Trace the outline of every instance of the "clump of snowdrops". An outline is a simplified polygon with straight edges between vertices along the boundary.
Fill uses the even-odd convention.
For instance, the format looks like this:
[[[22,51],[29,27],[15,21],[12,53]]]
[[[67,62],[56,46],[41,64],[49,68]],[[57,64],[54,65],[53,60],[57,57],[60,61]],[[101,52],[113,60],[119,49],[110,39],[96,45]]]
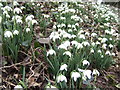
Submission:
[[[53,12],[54,17],[55,15],[56,21],[53,26],[53,31],[49,36],[52,42],[51,46],[50,44],[50,48],[46,53],[46,59],[49,64],[50,68],[50,73],[52,73],[53,77],[53,78],[56,82],[55,86],[59,88],[81,88],[83,84],[88,85],[86,86],[91,87],[91,85],[92,81],[96,81],[96,77],[100,75],[97,69],[105,69],[109,67],[114,61],[113,62],[113,58],[115,55],[115,48],[118,38],[119,34],[117,33],[118,31],[115,27],[117,26],[118,20],[118,16],[115,14],[113,12],[107,5],[100,5],[93,3],[76,3],[67,2],[63,3],[59,3],[57,10],[55,9],[51,9],[55,12]],[[92,70],[88,69],[92,67]]]
[[[31,14],[27,14],[25,15],[23,14],[25,7],[21,5],[15,1],[16,2],[10,3],[6,3],[8,4],[4,3],[6,2],[0,3],[2,12],[2,27],[3,35],[2,33],[3,41],[3,49],[4,55],[11,56],[13,60],[15,60],[16,63],[18,59],[18,53],[20,49],[21,46],[29,47],[33,38],[33,28],[36,23],[37,25],[37,21],[35,20],[33,15]]]

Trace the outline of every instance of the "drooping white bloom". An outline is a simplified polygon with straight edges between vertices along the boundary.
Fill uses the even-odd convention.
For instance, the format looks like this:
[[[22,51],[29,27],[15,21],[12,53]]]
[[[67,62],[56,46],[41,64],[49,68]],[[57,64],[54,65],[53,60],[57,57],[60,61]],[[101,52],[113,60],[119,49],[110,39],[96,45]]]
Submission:
[[[57,89],[58,88],[52,85],[46,85],[45,89],[46,88],[46,90],[49,90],[49,88],[54,88],[54,90],[59,90]],[[48,88],[48,89],[47,89]]]
[[[91,35],[92,37],[96,37],[98,35],[96,33],[92,33]]]
[[[86,32],[85,35],[89,36],[91,34],[88,32]]]
[[[21,85],[17,85],[14,87],[15,90],[20,89],[18,90],[23,90],[23,87]]]
[[[12,8],[10,6],[6,6],[0,9],[4,10],[2,11],[12,11]]]
[[[81,39],[85,39],[85,35],[84,34],[80,34],[79,37]]]
[[[90,70],[83,70],[78,68],[78,71],[83,73],[82,79],[86,81],[87,79],[91,79],[92,78],[91,73],[92,75],[92,71]]]
[[[74,44],[76,48],[78,46],[78,42],[76,41],[71,41],[71,43],[73,46]]]
[[[80,42],[79,44],[78,42],[77,49],[79,49],[83,48],[83,46]]]
[[[72,56],[70,51],[66,51],[62,54],[64,55],[68,55],[70,58]]]
[[[61,65],[60,69],[61,71],[66,70],[67,72],[67,66],[68,65],[65,64]]]
[[[37,24],[39,23],[34,19],[32,21],[32,25]]]
[[[94,69],[92,73],[92,75],[96,75],[99,76],[100,74],[98,70],[96,69]]]
[[[0,25],[2,21],[2,17],[0,15]]]
[[[16,1],[13,1],[13,5],[16,6],[20,4]]]
[[[110,54],[113,56],[115,56],[115,53]]]
[[[106,38],[102,38],[101,43],[104,43],[109,40]]]
[[[57,83],[65,81],[66,82],[67,82],[67,78],[63,75],[62,74],[58,76],[57,76],[56,80],[57,78]]]
[[[85,46],[90,46],[89,42],[85,41],[81,43]]]
[[[18,30],[14,30],[13,34],[16,35],[20,34],[19,33],[19,31]]]
[[[98,41],[95,43],[98,45],[100,45],[100,42]]]
[[[13,35],[11,31],[5,31],[4,33],[4,37],[8,38],[13,37]]]
[[[60,36],[58,32],[54,31],[50,34],[49,38],[50,36],[50,40],[51,39],[55,42],[56,39],[60,39]]]
[[[18,14],[22,13],[22,10],[21,9],[16,7],[13,12]]]
[[[111,55],[110,51],[106,51],[105,55],[106,54],[107,55]]]
[[[103,49],[107,49],[107,44],[103,44],[102,47]]]
[[[28,15],[25,20],[27,22],[32,21],[34,17],[33,15]]]
[[[71,79],[72,77],[75,82],[76,82],[79,77],[80,77],[80,73],[76,72],[73,71],[71,74]]]
[[[90,49],[92,50],[89,52],[94,53],[94,49]]]
[[[60,17],[61,20],[65,20],[67,18],[63,17]]]
[[[83,60],[82,64],[83,62],[83,66],[88,65],[89,66],[90,65],[89,61],[85,60]]]
[[[27,33],[30,32],[30,28],[26,28],[26,31]]]
[[[102,51],[100,50],[98,50],[98,53],[102,53]]]
[[[52,55],[56,55],[56,52],[52,49],[51,49],[47,52],[47,56]]]
[[[113,45],[111,44],[108,45],[110,46],[108,47],[113,48]]]

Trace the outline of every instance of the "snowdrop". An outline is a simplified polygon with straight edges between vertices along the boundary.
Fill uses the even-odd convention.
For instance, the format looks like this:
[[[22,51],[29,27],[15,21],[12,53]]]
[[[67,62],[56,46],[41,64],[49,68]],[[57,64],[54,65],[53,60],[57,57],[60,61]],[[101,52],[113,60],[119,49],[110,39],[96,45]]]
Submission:
[[[54,31],[50,34],[49,38],[50,36],[50,40],[51,39],[55,42],[56,39],[60,39],[59,33],[55,31]]]
[[[94,42],[92,42],[91,45],[94,46],[97,44]]]
[[[102,38],[101,43],[104,43],[109,40],[106,38]]]
[[[113,48],[113,45],[111,44],[108,45],[110,46],[108,47]]]
[[[83,66],[88,65],[89,67],[90,63],[86,60],[83,60],[82,64],[83,62]]]
[[[85,35],[84,34],[80,34],[82,35],[79,35],[80,40],[81,39],[85,39]]]
[[[83,48],[83,46],[80,42],[79,44],[78,42],[77,49],[79,49]]]
[[[67,66],[68,65],[65,64],[61,65],[60,70],[61,71],[66,70],[67,72]]]
[[[27,33],[30,32],[30,28],[26,28],[26,31]]]
[[[107,49],[107,44],[103,44],[102,47],[103,49]]]
[[[100,45],[101,44],[98,40],[96,43],[96,45]]]
[[[34,19],[32,21],[32,25],[37,24],[39,23]]]
[[[27,22],[32,21],[34,17],[33,15],[28,15],[25,20]]]
[[[76,41],[71,41],[71,43],[73,46],[74,44],[76,48],[78,46],[78,42]]]
[[[19,33],[19,31],[18,30],[14,30],[13,35],[18,35]]]
[[[50,88],[54,88],[54,90],[58,90],[57,87],[56,87],[52,85],[48,85],[44,88],[49,88],[45,90],[49,90]]]
[[[98,50],[98,53],[102,53],[102,51],[100,50]]]
[[[105,55],[106,54],[107,55],[111,55],[110,51],[106,51]]]
[[[67,18],[63,17],[60,17],[61,20],[65,20]]]
[[[13,35],[11,31],[5,31],[4,33],[4,37],[8,38],[13,37]]]
[[[4,10],[2,11],[12,11],[12,8],[10,6],[6,6],[0,9]]]
[[[16,7],[13,12],[18,14],[22,13],[22,10],[21,9]]]
[[[67,82],[67,78],[63,75],[61,74],[58,76],[57,76],[56,80],[57,78],[57,83],[63,82],[63,81]]]
[[[90,49],[92,50],[89,52],[94,53],[94,49]]]
[[[92,37],[96,37],[98,35],[96,33],[92,33],[91,35]]]
[[[16,6],[20,4],[16,1],[13,1],[13,5]]]
[[[52,55],[56,55],[56,52],[52,49],[51,49],[47,52],[47,56]]]
[[[68,55],[70,58],[72,56],[70,51],[67,51],[62,54],[64,55]]]
[[[23,90],[23,87],[20,85],[16,85],[14,88],[14,90],[19,90],[17,89],[22,90]]]
[[[81,43],[85,46],[90,46],[89,42],[85,41]]]
[[[94,69],[92,73],[92,75],[96,75],[99,76],[100,74],[98,70],[96,69]]]
[[[72,77],[75,82],[76,82],[79,77],[80,77],[80,73],[76,72],[73,71],[71,74],[71,79]]]

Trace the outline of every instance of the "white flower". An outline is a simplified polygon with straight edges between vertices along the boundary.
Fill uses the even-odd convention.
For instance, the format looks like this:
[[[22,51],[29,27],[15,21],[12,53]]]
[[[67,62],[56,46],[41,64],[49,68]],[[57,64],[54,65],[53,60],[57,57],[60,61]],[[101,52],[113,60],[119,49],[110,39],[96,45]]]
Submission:
[[[86,81],[88,79],[86,78],[91,79],[92,78],[91,73],[92,75],[92,71],[90,70],[83,70],[78,68],[78,71],[83,73],[83,75],[82,79]]]
[[[66,82],[67,82],[67,78],[63,75],[62,74],[58,76],[57,77],[57,83],[65,81]]]
[[[22,24],[23,23],[21,19],[19,19],[15,22],[20,23]]]
[[[80,42],[79,44],[78,42],[77,49],[79,49],[83,48],[83,46]]]
[[[51,49],[47,52],[47,56],[52,55],[56,55],[56,52],[52,49]]]
[[[30,28],[26,28],[26,31],[27,33],[30,32]]]
[[[22,13],[22,10],[21,9],[16,7],[13,12],[18,14]]]
[[[17,85],[13,88],[16,90],[16,89],[20,89],[20,90],[24,88],[20,85]]]
[[[94,69],[92,73],[92,75],[96,75],[99,76],[100,74],[98,70],[96,69]]]
[[[90,46],[89,42],[85,41],[81,43],[85,46]]]
[[[32,21],[32,19],[35,17],[32,15],[30,15],[26,17],[25,21],[27,22]]]
[[[82,62],[84,67],[84,65],[88,65],[89,67],[90,63],[86,60],[85,60]]]
[[[95,46],[95,42],[92,42],[91,45],[94,46]]]
[[[51,39],[55,42],[56,39],[60,39],[60,36],[58,32],[54,31],[50,34],[49,38],[50,36],[50,40]]]
[[[103,44],[102,47],[104,49],[108,48],[107,47],[107,44]]]
[[[67,51],[62,54],[64,55],[69,55],[67,56],[71,57],[71,52],[69,51]]]
[[[12,11],[12,8],[10,6],[5,6],[4,8],[0,8],[4,11]]]
[[[81,39],[85,39],[85,35],[84,34],[80,34],[79,37]]]
[[[67,72],[67,66],[68,65],[65,64],[61,65],[60,69],[61,71],[66,70]]]
[[[101,53],[101,50],[98,50],[98,53]]]
[[[76,48],[78,46],[78,42],[76,41],[71,41],[71,43],[73,46],[74,44]]]
[[[13,1],[13,5],[16,6],[20,4],[16,1]]]
[[[48,89],[45,90],[49,90],[49,88],[53,88],[56,90],[58,90],[55,86],[49,85],[48,85],[44,88],[48,88]]]
[[[98,41],[95,43],[98,45],[100,45],[100,42]]]
[[[2,17],[0,15],[0,25],[2,21]]]
[[[39,23],[34,19],[32,21],[32,25],[37,24]]]
[[[70,46],[70,42],[68,41],[63,42],[60,46],[59,44],[58,49],[61,49],[59,48],[63,49],[68,50],[66,49]]]
[[[112,56],[115,56],[115,53],[112,53]]]
[[[20,34],[19,33],[19,31],[18,30],[14,30],[13,34],[16,35]]]
[[[91,35],[92,37],[96,37],[98,35],[96,33],[92,33]]]
[[[85,35],[89,36],[91,34],[88,32],[86,32]]]
[[[61,20],[67,19],[64,17],[60,17]]]
[[[92,50],[89,52],[94,53],[94,49],[90,49]]]
[[[107,55],[111,55],[110,51],[106,51],[105,55],[106,54]]]
[[[4,33],[4,37],[8,38],[13,37],[13,35],[11,31],[5,31]]]
[[[75,82],[76,82],[79,77],[80,77],[80,73],[76,72],[72,72],[71,75],[71,79],[72,77]]]
[[[102,38],[101,43],[104,43],[109,40],[106,38]]]
[[[110,46],[108,47],[113,48],[113,45],[111,44],[108,45]]]

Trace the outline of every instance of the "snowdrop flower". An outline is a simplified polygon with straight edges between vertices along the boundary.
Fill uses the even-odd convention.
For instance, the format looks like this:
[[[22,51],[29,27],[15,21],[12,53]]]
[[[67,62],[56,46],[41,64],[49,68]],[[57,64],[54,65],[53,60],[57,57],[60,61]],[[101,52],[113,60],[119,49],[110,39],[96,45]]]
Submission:
[[[61,65],[60,69],[61,71],[66,70],[67,72],[67,66],[68,65],[65,64]]]
[[[71,41],[71,43],[73,46],[74,44],[76,48],[78,46],[78,42],[76,41]]]
[[[55,42],[56,39],[60,39],[59,33],[55,31],[54,31],[50,34],[49,38],[50,36],[50,40],[51,39]]]
[[[14,88],[15,90],[19,90],[17,89],[22,90],[23,90],[23,87],[21,85],[16,85]]]
[[[86,78],[91,79],[92,78],[91,73],[92,75],[92,71],[90,70],[83,70],[78,68],[78,71],[83,73],[83,75],[82,79],[86,81],[88,79]]]
[[[44,18],[49,18],[51,16],[49,15],[43,14]]]
[[[69,55],[67,56],[71,57],[71,52],[69,51],[67,51],[62,54],[64,55]]]
[[[91,35],[92,37],[96,37],[98,35],[96,33],[92,33]]]
[[[51,49],[47,52],[47,56],[52,55],[56,55],[56,52],[52,49]]]
[[[113,48],[113,45],[111,44],[108,46],[111,48]]]
[[[99,76],[100,74],[98,70],[96,69],[94,69],[92,73],[92,75],[96,75]]]
[[[78,42],[77,49],[79,49],[83,48],[83,45],[79,43]]]
[[[102,47],[104,49],[108,48],[107,47],[107,44],[103,44]]]
[[[81,39],[85,39],[85,35],[84,34],[80,34],[82,35],[79,35],[80,40]]]
[[[16,7],[13,12],[18,14],[22,13],[22,10],[21,9]]]
[[[85,41],[81,43],[85,46],[90,46],[89,42]]]
[[[86,60],[83,60],[82,64],[83,62],[83,66],[88,65],[89,67],[90,63]]]
[[[73,30],[72,29],[68,29],[68,32],[72,32]]]
[[[67,78],[63,75],[62,74],[58,76],[57,77],[57,83],[65,81],[66,82],[67,82]]]
[[[16,23],[21,23],[22,24],[23,23],[21,19],[17,19]]]
[[[30,28],[26,28],[26,31],[27,33],[30,32]]]
[[[13,5],[16,6],[20,4],[16,1],[13,1]]]
[[[46,90],[49,90],[49,88],[54,88],[54,90],[58,90],[56,87],[52,85],[47,85],[45,88],[46,88]],[[48,89],[47,89],[48,88]]]
[[[94,49],[90,49],[92,50],[89,52],[94,53]]]
[[[92,46],[96,46],[94,45],[97,43],[93,42],[91,44]]]
[[[26,8],[23,6],[20,7],[22,11],[24,9]]]
[[[32,21],[32,25],[37,24],[39,23],[34,19]]]
[[[71,24],[68,24],[69,29],[71,26],[72,28]]]
[[[98,50],[98,53],[102,53],[102,51],[100,50]]]
[[[35,17],[32,15],[30,15],[26,17],[25,21],[27,22],[32,21],[32,19]]]
[[[18,35],[19,33],[19,31],[18,30],[14,30],[13,35]]]
[[[106,38],[102,38],[101,43],[104,43],[109,40]]]
[[[106,51],[105,55],[106,54],[107,55],[111,55],[110,51]]]
[[[8,38],[13,37],[13,35],[11,31],[5,31],[4,33],[4,37]]]
[[[98,41],[97,40],[96,45],[100,45],[100,42]]]
[[[2,21],[2,17],[0,15],[0,25]]]
[[[110,54],[113,56],[115,56],[115,53]]]
[[[79,77],[80,77],[80,73],[76,72],[73,71],[71,74],[71,79],[72,77],[75,82],[76,82]]]
[[[89,36],[91,34],[88,32],[86,32],[85,35]]]
[[[64,17],[60,17],[61,20],[67,19]]]
[[[12,11],[12,8],[10,6],[6,6],[0,9],[4,10],[2,11]]]

